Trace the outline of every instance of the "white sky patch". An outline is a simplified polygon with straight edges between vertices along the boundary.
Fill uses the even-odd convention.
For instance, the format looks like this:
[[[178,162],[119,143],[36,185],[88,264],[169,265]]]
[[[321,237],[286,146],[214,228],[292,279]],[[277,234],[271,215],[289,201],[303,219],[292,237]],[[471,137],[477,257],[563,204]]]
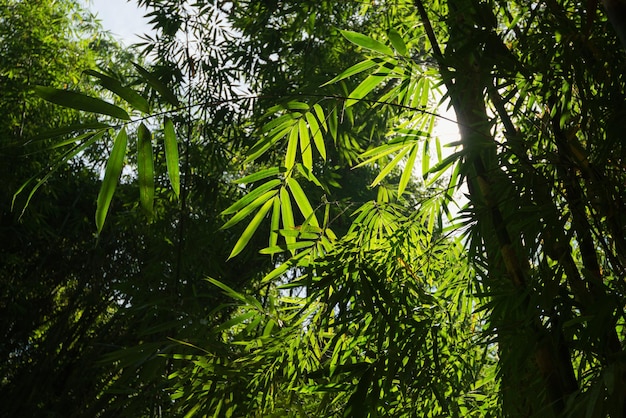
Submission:
[[[148,19],[143,16],[148,12],[144,9],[139,7],[134,1],[120,0],[83,0],[83,4],[100,20],[105,30],[110,31],[114,37],[123,43],[124,45],[129,46],[135,43],[141,42],[139,35],[146,33],[151,32]]]

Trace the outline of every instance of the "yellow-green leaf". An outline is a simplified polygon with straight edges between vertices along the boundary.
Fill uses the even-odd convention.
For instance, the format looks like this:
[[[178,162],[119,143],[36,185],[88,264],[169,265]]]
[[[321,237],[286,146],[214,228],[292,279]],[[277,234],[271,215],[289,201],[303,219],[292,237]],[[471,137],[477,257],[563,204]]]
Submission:
[[[318,124],[317,120],[314,115],[310,113],[306,113],[305,117],[309,125],[310,130],[313,137],[314,142],[317,149],[323,159],[326,160],[326,151],[325,147],[324,140],[320,127]]]
[[[310,140],[309,133],[309,129],[305,120],[300,118],[298,125],[298,129],[300,142],[300,148],[302,156],[302,163],[307,169],[312,170],[313,166],[312,153],[312,146]]]
[[[281,214],[282,218],[283,226],[286,230],[294,230],[295,225],[294,220],[293,211],[291,203],[291,199],[287,190],[284,187],[280,189]],[[296,241],[295,236],[285,236],[285,240],[288,244],[292,243]]]
[[[391,42],[392,45],[397,52],[401,55],[405,55],[407,50],[406,45],[399,32],[392,28],[393,29],[390,29],[388,33],[388,37]]]
[[[319,227],[319,223],[311,206],[305,194],[302,189],[298,183],[295,179],[290,177],[291,178],[287,178],[287,183],[293,197],[301,212],[304,216],[309,224]]]
[[[112,150],[106,166],[104,178],[97,199],[97,206],[95,218],[98,232],[101,232],[108,213],[109,207],[122,171],[124,160],[126,154],[127,140],[128,140],[125,128],[123,127],[116,136]]]
[[[291,129],[289,135],[287,150],[285,158],[285,166],[287,170],[291,170],[294,166],[297,149],[298,141],[298,135],[299,131],[298,127],[294,125]]]
[[[246,246],[260,225],[262,221],[273,204],[273,199],[267,201],[261,208],[248,225],[235,245],[231,253],[228,258],[230,259],[234,257],[240,253]]]
[[[402,195],[408,184],[412,175],[413,168],[419,148],[417,142],[412,148],[403,171],[400,181],[398,185],[398,196]]]
[[[220,229],[226,229],[231,227],[243,220],[259,206],[271,200],[271,198],[277,194],[277,190],[270,190],[260,196],[248,205],[244,207],[241,211],[237,212],[227,223],[223,225]]]
[[[244,208],[254,201],[260,196],[264,193],[282,183],[279,179],[273,179],[259,186],[239,200],[223,211],[222,210],[222,215],[226,215],[234,213]]]
[[[341,33],[346,39],[355,44],[364,48],[384,54],[393,56],[394,54],[392,49],[378,41],[360,33],[346,30],[342,30]]]

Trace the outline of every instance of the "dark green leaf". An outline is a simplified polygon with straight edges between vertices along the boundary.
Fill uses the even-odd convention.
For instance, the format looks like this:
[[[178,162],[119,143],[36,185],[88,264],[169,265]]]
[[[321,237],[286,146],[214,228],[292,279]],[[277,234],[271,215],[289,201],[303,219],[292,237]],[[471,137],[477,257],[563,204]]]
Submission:
[[[37,86],[33,89],[38,96],[50,102],[63,106],[88,112],[102,114],[125,120],[130,120],[130,117],[126,111],[119,107],[111,104],[100,99],[85,95],[77,92],[42,86]]]
[[[127,135],[124,126],[117,135],[110,155],[107,164],[103,181],[97,199],[97,206],[95,218],[98,234],[102,229],[107,216],[110,204],[123,168],[127,145]]]

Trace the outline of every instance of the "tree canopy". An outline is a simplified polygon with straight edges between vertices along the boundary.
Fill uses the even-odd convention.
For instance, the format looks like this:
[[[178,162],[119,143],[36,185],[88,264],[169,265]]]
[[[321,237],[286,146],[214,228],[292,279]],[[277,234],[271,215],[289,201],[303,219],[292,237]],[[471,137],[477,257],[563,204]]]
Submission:
[[[624,362],[624,274],[626,266],[626,198],[622,126],[626,110],[624,12],[623,2],[455,0],[319,1],[314,0],[195,2],[181,0],[137,0],[157,33],[138,46],[145,61],[97,42],[97,31],[76,28],[62,12],[77,7],[73,2],[48,2],[44,11],[13,0],[0,20],[0,41],[7,52],[0,80],[11,93],[3,97],[4,156],[28,157],[29,164],[3,170],[15,213],[3,212],[3,231],[16,237],[2,252],[3,309],[9,319],[4,335],[3,390],[12,397],[1,409],[14,414],[27,402],[30,415],[163,416],[403,416],[620,417],[626,414],[626,366]],[[454,110],[461,139],[452,141],[439,133],[445,106]],[[56,16],[56,42],[27,26],[45,14]],[[74,48],[90,51],[76,62]],[[45,65],[54,57],[59,69]]]

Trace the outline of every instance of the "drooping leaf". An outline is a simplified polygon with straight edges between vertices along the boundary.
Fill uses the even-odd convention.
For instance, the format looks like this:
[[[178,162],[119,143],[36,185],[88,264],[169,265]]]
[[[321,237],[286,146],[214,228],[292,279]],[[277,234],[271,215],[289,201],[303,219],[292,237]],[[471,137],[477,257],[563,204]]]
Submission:
[[[254,217],[244,231],[241,236],[238,240],[228,258],[229,259],[233,258],[241,252],[246,246],[260,225],[262,221],[273,204],[273,199],[269,199],[271,200],[266,201],[259,211]]]
[[[373,60],[367,59],[352,66],[334,78],[327,82],[321,85],[321,87],[325,86],[350,77],[354,75],[358,74],[380,64]]]
[[[294,178],[290,177],[291,178],[287,178],[287,183],[292,195],[298,206],[301,212],[307,220],[309,224],[319,227],[319,223],[312,208],[306,195],[299,184]]]
[[[101,114],[110,116],[124,120],[130,120],[128,113],[123,109],[100,99],[85,95],[77,92],[42,86],[35,86],[34,91],[40,97],[52,103],[71,108],[88,112]]]
[[[169,117],[165,117],[164,122],[164,137],[165,153],[168,176],[173,190],[178,198],[180,194],[180,184],[179,161],[179,154],[177,140],[173,123]]]
[[[104,178],[98,195],[96,213],[95,217],[97,230],[100,233],[104,225],[105,220],[107,216],[110,204],[116,188],[123,168],[127,145],[127,133],[123,126],[116,136],[113,147],[106,166]]]
[[[259,186],[226,209],[222,211],[222,215],[226,215],[234,213],[249,205],[251,203],[264,193],[282,183],[280,179],[273,179]]]
[[[365,79],[349,94],[349,98],[345,103],[346,108],[351,106],[357,103],[384,81],[387,77],[383,75],[370,75]]]
[[[314,115],[310,113],[306,113],[305,117],[309,125],[310,130],[316,147],[322,158],[326,161],[326,150],[322,133],[319,125]]]
[[[402,195],[412,176],[413,168],[419,148],[418,144],[414,144],[412,148],[403,171],[400,181],[398,185],[398,196]]]
[[[341,30],[341,34],[347,39],[351,42],[361,47],[387,55],[393,56],[393,50],[380,42],[360,33],[347,30]]]
[[[255,182],[273,176],[286,172],[286,169],[283,167],[271,167],[246,176],[240,179],[234,181],[235,183],[242,184],[246,184]]]
[[[131,88],[123,86],[120,81],[94,70],[86,70],[84,73],[95,77],[99,79],[99,84],[110,91],[116,94],[130,104],[134,108],[146,114],[150,114],[150,107],[147,100]]]
[[[111,128],[111,126],[107,124],[99,122],[92,122],[90,123],[76,124],[64,126],[47,131],[37,135],[33,137],[33,140],[40,140],[44,139],[53,138],[57,136],[65,135],[71,133],[76,133],[81,131],[92,130],[99,130],[104,129]]]
[[[266,202],[276,195],[279,192],[276,190],[271,190],[264,193],[257,198],[253,201],[244,207],[238,212],[227,222],[219,229],[227,229],[235,225],[244,219],[250,214],[258,207]]]
[[[387,34],[390,41],[395,50],[401,55],[406,55],[407,48],[402,37],[397,30],[391,28]]]
[[[291,170],[295,163],[296,154],[298,145],[299,127],[294,125],[290,130],[288,139],[287,150],[285,156],[285,166],[287,170]]]
[[[283,226],[287,230],[294,230],[295,225],[292,206],[291,203],[291,199],[288,192],[283,186],[280,190],[281,214]],[[287,244],[295,243],[297,234],[294,236],[285,236],[285,240]]]
[[[394,169],[406,154],[410,151],[412,147],[406,146],[394,157],[392,161],[387,164],[380,172],[374,180],[372,181],[371,186],[375,186]]]
[[[302,158],[302,163],[308,170],[312,170],[313,166],[312,151],[312,145],[310,139],[309,132],[310,131],[304,118],[300,119],[298,124],[298,128],[300,147]]]
[[[152,215],[154,198],[154,164],[152,144],[152,134],[142,121],[137,130],[138,138],[137,145],[138,149],[137,160],[137,168],[140,196],[140,201],[141,205],[146,212]]]

